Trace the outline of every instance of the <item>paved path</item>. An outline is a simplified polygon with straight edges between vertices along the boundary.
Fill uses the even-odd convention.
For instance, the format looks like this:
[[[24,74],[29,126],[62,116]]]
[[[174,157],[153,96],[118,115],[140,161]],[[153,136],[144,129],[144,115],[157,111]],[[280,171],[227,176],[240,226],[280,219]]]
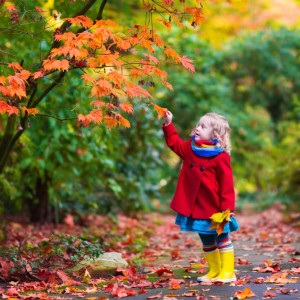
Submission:
[[[167,300],[182,299],[211,300],[234,299],[235,292],[244,293],[244,298],[240,297],[239,299],[300,299],[300,227],[283,221],[281,214],[274,208],[260,214],[252,214],[248,216],[244,214],[237,214],[236,216],[240,224],[241,229],[231,235],[235,249],[235,262],[237,281],[233,283],[220,285],[207,285],[198,283],[196,279],[205,268],[203,254],[201,250],[201,243],[196,233],[181,233],[174,224],[174,216],[168,215],[151,215],[148,222],[156,222],[161,225],[155,226],[155,231],[149,240],[148,245],[141,258],[145,260],[143,267],[139,267],[131,282],[120,279],[116,284],[116,288],[126,291],[146,292],[131,296],[123,297],[129,300],[152,299],[163,299]],[[95,293],[83,294],[48,294],[46,299],[85,299],[94,300],[115,299],[111,293],[105,293],[99,290]],[[155,271],[166,270],[159,278]],[[175,288],[176,283],[175,279],[180,280],[177,288]],[[246,297],[246,291],[253,294]],[[139,287],[134,286],[138,281]],[[144,279],[138,280],[139,276]],[[174,272],[170,275],[168,271]]]
[[[235,215],[240,223],[241,229],[231,235],[235,249],[237,282],[223,285],[207,285],[198,283],[196,279],[203,267],[203,254],[200,249],[201,245],[197,234],[191,233],[181,233],[173,223],[174,216],[165,216],[157,230],[149,241],[150,248],[144,253],[148,261],[145,267],[139,270],[141,274],[147,274],[148,278],[153,278],[153,271],[165,269],[175,272],[169,275],[169,280],[161,280],[162,288],[148,288],[144,288],[147,293],[126,297],[125,299],[137,300],[142,299],[195,299],[199,300],[238,299],[234,297],[236,292],[245,293],[249,291],[252,295],[241,299],[300,299],[300,228],[284,222],[280,213],[274,208],[260,214],[242,215]],[[170,289],[170,283],[174,278],[184,280],[179,289]],[[168,273],[164,273],[161,278],[168,278]],[[104,295],[99,293],[94,296]],[[110,295],[108,299],[114,299]]]

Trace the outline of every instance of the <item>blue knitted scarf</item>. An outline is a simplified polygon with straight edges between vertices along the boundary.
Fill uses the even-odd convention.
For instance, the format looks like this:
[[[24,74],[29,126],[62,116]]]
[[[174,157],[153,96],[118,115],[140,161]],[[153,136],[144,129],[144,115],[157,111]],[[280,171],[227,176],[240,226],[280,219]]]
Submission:
[[[225,150],[221,147],[215,145],[219,142],[218,141],[217,139],[211,140],[213,141],[201,140],[196,142],[195,140],[195,136],[192,136],[192,144],[191,142],[192,151],[197,155],[203,157],[212,157],[217,155],[223,152]]]

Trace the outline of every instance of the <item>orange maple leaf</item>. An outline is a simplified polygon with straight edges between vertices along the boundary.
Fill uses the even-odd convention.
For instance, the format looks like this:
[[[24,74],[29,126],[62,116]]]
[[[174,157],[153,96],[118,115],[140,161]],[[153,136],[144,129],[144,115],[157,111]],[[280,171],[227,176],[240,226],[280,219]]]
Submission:
[[[247,287],[242,291],[238,291],[234,292],[234,298],[235,296],[238,300],[239,299],[243,300],[247,298],[251,298],[255,296],[256,296],[254,292],[253,293],[249,287]]]
[[[89,74],[88,73],[84,73],[82,76],[83,79],[85,84],[89,83],[93,83],[93,85],[96,81],[96,78],[95,78]]]
[[[91,102],[91,104],[98,108],[103,107],[106,105],[105,102],[99,100],[95,100]]]
[[[124,111],[125,112],[129,113],[133,113],[133,108],[132,104],[126,101],[124,102],[119,105],[120,109]]]
[[[0,76],[0,84],[3,85],[6,83],[6,77],[2,76]]]
[[[142,70],[137,68],[134,68],[130,70],[130,74],[131,78],[138,78],[144,76],[145,74]]]
[[[130,40],[122,39],[116,36],[114,36],[115,43],[111,45],[115,45],[121,50],[128,50],[131,46]]]
[[[143,97],[148,98],[152,98],[151,94],[146,90],[137,85],[132,82],[127,82],[126,85],[126,93],[129,98],[134,99],[132,98],[137,97],[141,98]]]
[[[124,76],[122,74],[115,71],[112,71],[108,73],[107,76],[108,79],[116,85],[114,86],[116,86],[120,87],[124,81]]]
[[[65,20],[69,21],[71,24],[76,25],[80,25],[85,28],[89,28],[93,26],[93,21],[89,18],[85,16],[81,15],[73,18],[66,18]]]
[[[44,76],[44,72],[40,71],[36,71],[38,72],[33,73],[33,79],[35,79],[35,80]]]
[[[96,110],[92,110],[89,115],[91,116],[93,122],[98,124],[101,123],[102,123],[103,119],[103,115],[102,110],[98,109],[94,109]]]
[[[21,72],[17,73],[16,72],[16,76],[24,80],[27,80],[31,75],[31,73],[27,70],[21,70]]]
[[[159,106],[152,102],[151,103],[158,114],[158,119],[159,119],[165,115],[168,110],[169,109],[165,108]]]
[[[100,78],[95,82],[93,88],[92,86],[91,95],[93,96],[100,97],[111,94],[112,86],[110,82],[104,79]]]
[[[115,113],[115,116],[118,122],[118,125],[120,125],[126,128],[129,128],[130,126],[130,122],[121,115],[117,113]]]
[[[109,19],[105,20],[97,20],[95,24],[98,27],[114,27],[118,26],[118,24],[114,22]]]
[[[92,121],[93,118],[91,117],[93,116],[80,114],[78,116],[78,121],[79,125],[82,125],[86,127],[89,126],[89,125]]]
[[[147,39],[144,39],[140,41],[140,45],[141,45],[145,48],[150,52],[153,53],[155,52],[153,47],[152,46],[152,41],[151,41]]]
[[[13,62],[7,65],[9,66],[7,67],[11,68],[16,71],[21,71],[23,69],[20,64],[16,62]]]
[[[118,121],[115,117],[114,115],[106,115],[104,118],[104,122],[109,128],[114,127],[116,127],[118,125]]]
[[[173,49],[172,48],[168,48],[164,50],[164,52],[167,56],[168,57],[174,58],[172,59],[176,62],[178,62],[179,61],[180,57],[178,53]]]
[[[162,84],[167,88],[172,91],[174,90],[172,85],[168,82],[164,80],[162,80]]]
[[[26,97],[26,91],[24,87],[22,86],[17,85],[15,84],[11,84],[13,85],[8,85],[7,88],[9,92],[9,95],[13,97],[13,96],[17,96],[20,99]]]
[[[187,69],[192,72],[195,72],[195,68],[193,64],[192,65],[193,60],[188,58],[184,55],[185,56],[179,57],[179,60],[183,66]]]
[[[158,19],[158,22],[162,23],[166,28],[171,29],[172,27],[172,22],[170,21],[164,20],[166,19],[160,18],[162,19]]]
[[[39,110],[35,108],[27,108],[24,106],[21,107],[21,108],[23,112],[27,113],[29,115],[35,115],[39,113]]]
[[[19,113],[19,111],[17,107],[8,105],[6,102],[0,100],[0,114],[5,113],[9,114],[7,115],[11,115],[13,114],[18,115]]]

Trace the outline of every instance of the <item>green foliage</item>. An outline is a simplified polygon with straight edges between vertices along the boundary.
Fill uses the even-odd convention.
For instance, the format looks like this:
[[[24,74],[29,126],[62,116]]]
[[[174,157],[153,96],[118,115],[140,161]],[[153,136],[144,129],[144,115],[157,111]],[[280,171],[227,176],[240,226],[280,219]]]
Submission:
[[[263,31],[242,36],[229,43],[222,49],[216,50],[207,43],[200,41],[196,35],[191,35],[187,37],[182,33],[183,39],[177,40],[190,58],[194,56],[197,74],[188,74],[174,70],[170,79],[176,90],[172,93],[159,92],[160,105],[168,107],[174,114],[174,121],[183,137],[187,138],[191,130],[201,116],[208,111],[214,111],[224,115],[228,118],[232,130],[231,135],[233,149],[232,156],[232,163],[238,195],[238,203],[243,201],[243,197],[252,198],[252,203],[259,205],[257,194],[261,193],[265,203],[271,203],[279,198],[286,204],[297,207],[299,202],[299,191],[297,185],[299,181],[299,154],[297,148],[299,135],[296,128],[299,120],[300,69],[299,64],[299,32],[295,30],[289,30],[282,28],[278,30]],[[164,189],[168,196],[172,194],[177,178],[179,165],[175,165],[178,160],[166,153],[169,158],[169,168],[165,170],[164,176],[168,178],[168,183]]]

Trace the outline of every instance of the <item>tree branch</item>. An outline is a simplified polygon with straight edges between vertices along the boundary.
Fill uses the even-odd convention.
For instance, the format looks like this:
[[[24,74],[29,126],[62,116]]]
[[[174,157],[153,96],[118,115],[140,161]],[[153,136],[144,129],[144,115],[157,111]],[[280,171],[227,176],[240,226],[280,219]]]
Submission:
[[[36,107],[49,92],[61,81],[64,76],[65,76],[66,72],[62,71],[61,71],[57,77],[43,92],[28,108]]]
[[[56,119],[60,121],[73,120],[77,120],[77,117],[65,118],[60,118],[53,115],[45,114],[39,114],[41,113],[37,114],[38,116],[49,117]],[[29,116],[32,117],[34,116]]]
[[[95,20],[102,20],[103,16],[103,12],[106,4],[107,2],[107,0],[103,0],[99,9],[97,16]]]

